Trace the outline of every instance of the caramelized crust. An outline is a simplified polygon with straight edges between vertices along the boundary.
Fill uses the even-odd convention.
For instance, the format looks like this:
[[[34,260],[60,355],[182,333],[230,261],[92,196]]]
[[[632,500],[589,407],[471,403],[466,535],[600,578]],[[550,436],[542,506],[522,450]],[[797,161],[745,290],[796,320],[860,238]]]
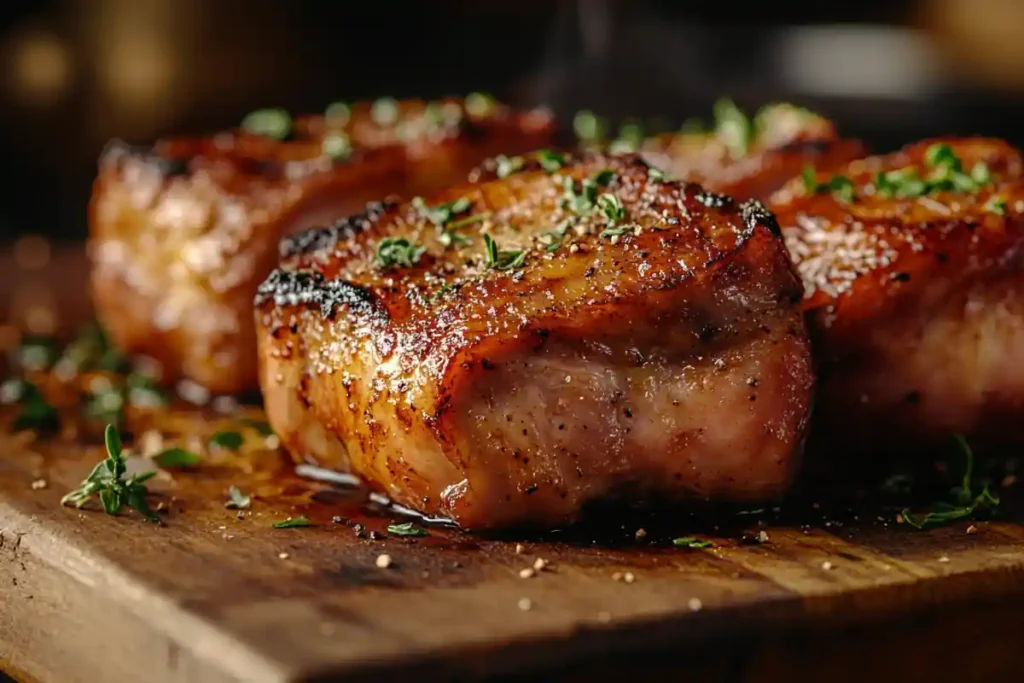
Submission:
[[[261,379],[268,417],[285,446],[297,456],[353,471],[398,502],[475,528],[525,524],[557,524],[575,519],[587,502],[620,493],[682,495],[748,500],[778,495],[786,487],[802,443],[812,384],[809,349],[798,304],[801,290],[770,216],[758,203],[738,203],[695,186],[652,180],[640,157],[590,154],[575,158],[527,157],[522,169],[500,179],[483,171],[480,181],[449,189],[422,206],[393,203],[371,205],[364,214],[284,240],[280,267],[261,285],[256,300]],[[410,265],[386,267],[379,260],[396,238],[406,238]],[[464,209],[449,220],[437,219],[437,208],[456,202]],[[487,238],[494,239],[497,267],[488,266]]]
[[[766,199],[787,181],[799,175],[807,163],[824,170],[837,167],[865,154],[865,147],[858,141],[840,139],[832,122],[810,111],[787,104],[766,105],[751,122],[746,120],[719,122],[717,130],[708,133],[704,132],[664,134],[646,140],[640,149],[646,160],[654,166],[663,169],[674,177],[699,183],[709,189],[740,198]],[[746,131],[735,128],[749,127]]]
[[[552,118],[541,110],[518,114],[501,105],[485,102],[467,107],[461,99],[430,103],[411,101],[355,104],[343,118],[314,116],[297,119],[284,141],[239,130],[202,138],[164,140],[144,150],[113,143],[102,157],[89,212],[91,235],[89,249],[93,264],[92,290],[97,310],[112,339],[123,351],[151,356],[162,362],[167,381],[186,376],[215,392],[239,392],[256,387],[256,357],[250,305],[257,286],[276,264],[278,242],[282,236],[361,210],[368,201],[396,194],[407,196],[430,193],[459,180],[482,159],[498,153],[515,153],[546,146],[555,132]]]
[[[814,443],[829,453],[845,450],[882,453],[940,443],[952,433],[964,433],[977,443],[1019,441],[1022,434],[1012,417],[1024,409],[1024,373],[1018,359],[1024,344],[1024,306],[1021,247],[1024,242],[1024,191],[1021,153],[999,140],[971,138],[922,141],[893,154],[854,161],[834,175],[822,172],[807,182],[798,178],[779,191],[770,203],[783,229],[787,245],[806,287],[805,297],[819,369],[819,391],[815,410]],[[885,174],[933,179],[947,172],[925,157],[945,143],[958,163],[964,189],[938,189],[926,193],[912,181],[888,188]],[[812,193],[809,188],[827,183],[837,176],[854,198],[824,189]]]

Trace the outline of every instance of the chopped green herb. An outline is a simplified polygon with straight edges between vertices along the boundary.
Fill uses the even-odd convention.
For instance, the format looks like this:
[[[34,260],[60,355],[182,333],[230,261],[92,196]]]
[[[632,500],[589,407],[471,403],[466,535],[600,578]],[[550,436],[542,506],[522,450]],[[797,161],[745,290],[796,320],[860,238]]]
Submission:
[[[202,458],[197,454],[184,448],[176,447],[162,451],[154,456],[154,460],[160,467],[168,469],[179,469],[196,467],[202,463]]]
[[[284,140],[291,134],[292,126],[292,118],[286,110],[281,108],[268,108],[252,112],[243,119],[241,127],[250,133],[267,137],[277,140]]]
[[[991,196],[984,206],[984,210],[1000,215],[1005,215],[1006,211],[1006,200],[999,196]]]
[[[251,496],[243,493],[236,486],[230,486],[228,492],[229,499],[225,502],[224,506],[229,509],[236,509],[240,510],[249,509],[251,506]]]
[[[754,128],[749,118],[733,101],[723,98],[714,103],[715,133],[719,140],[729,148],[734,157],[739,157],[747,154],[754,138]]]
[[[453,292],[457,291],[458,287],[446,282],[441,284],[439,288],[434,292],[430,298],[430,302],[435,302]]]
[[[713,544],[709,541],[701,540],[691,537],[681,537],[673,540],[673,545],[677,547],[681,547],[693,549],[699,549],[711,547]]]
[[[426,536],[430,534],[427,531],[410,523],[403,523],[401,524],[392,524],[387,527],[387,533],[398,536]]]
[[[453,230],[472,224],[486,220],[491,216],[491,212],[485,212],[473,215],[453,221],[447,226],[449,230]]]
[[[230,450],[237,450],[244,444],[244,437],[240,432],[234,431],[225,431],[217,431],[210,439],[210,444],[220,448]]]
[[[562,206],[567,209],[579,215],[587,214],[594,209],[599,187],[608,186],[615,177],[615,172],[609,168],[596,173],[593,177],[584,179],[579,185],[579,190],[574,179],[570,176],[564,176],[563,181],[564,192],[562,199]]]
[[[281,529],[308,527],[313,526],[309,519],[303,515],[299,517],[291,518],[274,523],[272,528]]]
[[[574,115],[573,124],[573,129],[578,139],[585,144],[598,144],[604,141],[606,133],[606,124],[604,120],[589,110],[581,110]]]
[[[550,238],[550,242],[546,245],[545,250],[550,253],[555,251],[562,246],[568,231],[572,224],[571,219],[565,219],[558,224],[553,230],[544,234]]]
[[[416,245],[408,239],[403,237],[389,237],[384,239],[379,243],[377,253],[377,265],[383,269],[395,267],[411,267],[419,261],[425,251],[424,247]]]
[[[974,517],[978,512],[993,512],[1001,502],[989,489],[986,484],[976,496],[972,490],[973,471],[974,463],[972,450],[962,435],[956,435],[955,440],[959,450],[965,458],[965,468],[961,483],[952,490],[952,502],[940,501],[935,503],[927,511],[916,515],[906,508],[901,513],[902,518],[911,526],[918,529],[924,529]]]
[[[239,420],[239,424],[248,428],[253,429],[263,436],[269,436],[274,434],[273,429],[267,421],[247,418]]]
[[[553,173],[557,171],[565,165],[565,155],[549,150],[541,150],[536,153],[537,159],[541,167],[549,173]]]
[[[519,171],[524,167],[525,160],[520,156],[509,157],[502,155],[496,158],[496,173],[499,178],[505,178]]]
[[[483,234],[486,252],[486,263],[487,267],[497,270],[509,270],[521,267],[525,261],[526,253],[524,250],[499,250],[495,240],[489,235],[485,233]]]
[[[322,149],[323,155],[337,161],[343,161],[349,158],[352,152],[352,147],[350,139],[345,133],[335,132],[327,135],[323,138],[322,145]]]
[[[652,167],[648,169],[648,178],[650,182],[655,182],[659,183],[668,181],[668,177],[666,173],[662,170],[657,168]]]
[[[471,116],[475,118],[481,118],[489,116],[493,113],[496,108],[496,101],[490,94],[479,92],[473,92],[466,96],[464,103],[465,110]]]
[[[328,125],[332,127],[343,127],[349,122],[351,115],[351,108],[347,103],[341,102],[336,102],[329,105],[325,111],[325,118]]]
[[[994,182],[989,166],[983,162],[976,163],[968,174],[964,171],[962,162],[947,143],[937,143],[929,147],[925,153],[925,164],[931,168],[926,177],[922,178],[916,168],[904,168],[875,174],[875,188],[879,196],[895,198],[915,198],[943,191],[974,192]]]
[[[629,226],[618,226],[620,227],[606,228],[599,233],[599,237],[606,238],[620,236],[632,232],[633,228]]]
[[[23,382],[20,396],[18,400],[21,404],[21,410],[15,420],[13,427],[14,431],[33,430],[40,431],[55,428],[59,423],[59,413],[45,398],[35,385],[28,382]]]
[[[460,214],[464,213],[472,207],[472,202],[468,199],[464,197],[458,199],[432,208],[427,206],[422,197],[414,197],[411,203],[418,213],[438,227],[442,228]]]
[[[105,435],[107,458],[98,463],[86,479],[82,481],[80,487],[64,496],[61,501],[61,505],[72,505],[78,508],[83,507],[94,495],[98,495],[105,512],[114,516],[125,506],[136,511],[147,520],[160,523],[160,519],[149,506],[146,497],[149,491],[143,483],[154,475],[155,471],[132,475],[126,479],[126,466],[119,434],[114,425],[107,425]]]
[[[609,146],[609,152],[614,154],[634,152],[638,150],[642,144],[644,139],[644,127],[639,121],[633,120],[628,120],[621,125],[618,136]]]
[[[605,216],[612,227],[620,221],[625,219],[627,213],[625,208],[617,196],[609,193],[603,193],[597,197],[596,202],[597,207]]]
[[[855,186],[849,178],[839,175],[834,176],[824,183],[818,183],[815,176],[815,169],[808,164],[803,170],[802,177],[805,189],[812,194],[829,192],[840,201],[850,203],[854,201],[855,195]]]
[[[371,107],[370,114],[372,119],[378,126],[385,127],[392,126],[398,122],[400,111],[400,106],[398,100],[392,97],[381,97],[374,101]]]

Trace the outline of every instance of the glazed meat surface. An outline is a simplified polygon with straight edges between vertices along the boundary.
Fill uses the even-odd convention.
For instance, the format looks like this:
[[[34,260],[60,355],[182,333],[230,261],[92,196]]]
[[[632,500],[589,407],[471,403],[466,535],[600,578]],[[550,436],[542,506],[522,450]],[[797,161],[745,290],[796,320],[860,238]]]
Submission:
[[[261,285],[256,300],[261,382],[269,421],[293,455],[356,473],[393,500],[472,528],[558,524],[576,519],[588,502],[607,498],[696,497],[743,501],[775,497],[787,487],[802,445],[813,385],[809,346],[799,305],[802,290],[770,215],[756,201],[739,204],[697,186],[660,181],[637,156],[587,154],[573,158],[547,153],[489,163],[476,182],[456,186],[424,202],[373,204],[361,215],[283,240],[280,267]]]
[[[699,183],[707,188],[741,199],[751,198],[765,200],[786,182],[799,175],[807,163],[826,171],[863,156],[866,150],[859,141],[840,139],[833,123],[824,117],[802,108],[783,103],[767,105],[750,119],[731,102],[723,100],[715,105],[715,124],[710,131],[684,132],[655,136],[644,142],[640,150],[649,163],[668,172],[673,177]]]
[[[1024,370],[1019,357],[1024,345],[1024,275],[1021,248],[1024,243],[1024,187],[1021,183],[1022,156],[1002,141],[987,139],[926,140],[893,154],[854,161],[837,173],[814,173],[781,189],[771,203],[803,281],[819,370],[819,382],[812,441],[823,452],[886,453],[941,443],[953,433],[967,434],[972,440],[1020,440],[1019,417],[1024,406]]]
[[[550,115],[541,110],[517,113],[480,95],[465,99],[434,102],[381,100],[346,107],[333,105],[326,115],[292,119],[283,111],[269,110],[252,114],[241,129],[204,138],[164,140],[145,150],[114,143],[102,157],[90,207],[92,289],[97,311],[113,341],[125,352],[150,356],[162,362],[166,380],[188,377],[216,393],[239,392],[257,387],[256,360],[251,305],[257,286],[275,266],[280,237],[361,210],[366,203],[394,193],[408,197],[437,190],[464,179],[467,172],[486,157],[535,149],[549,144],[555,128]]]

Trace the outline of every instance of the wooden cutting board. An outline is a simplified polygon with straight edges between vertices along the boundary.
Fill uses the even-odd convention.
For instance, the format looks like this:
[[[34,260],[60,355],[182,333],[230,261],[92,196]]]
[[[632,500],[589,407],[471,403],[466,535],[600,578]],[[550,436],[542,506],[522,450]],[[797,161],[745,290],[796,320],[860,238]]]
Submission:
[[[664,516],[640,535],[635,522],[608,518],[609,532],[567,532],[540,538],[486,538],[433,527],[425,538],[385,535],[388,517],[351,513],[363,493],[298,482],[273,453],[238,457],[155,481],[154,488],[169,505],[164,527],[146,523],[132,512],[110,517],[93,506],[79,512],[58,504],[103,455],[98,443],[85,438],[37,440],[7,431],[0,433],[0,669],[20,680],[73,682],[253,682],[399,680],[521,680],[598,681],[669,675],[669,680],[781,682],[915,680],[1006,681],[1020,678],[1020,645],[1024,640],[1024,527],[1011,521],[964,523],[926,532],[854,512],[837,519],[823,513],[791,524],[773,516],[735,518],[726,530],[684,515]],[[235,484],[258,494],[243,514],[223,507],[228,486]],[[222,427],[225,418],[207,414],[182,417],[198,435]],[[702,532],[714,546],[698,550],[673,547],[670,538]],[[302,513],[315,527],[276,530],[272,523]],[[519,575],[539,558],[550,564],[528,579]],[[390,567],[377,566],[381,554],[391,557]]]

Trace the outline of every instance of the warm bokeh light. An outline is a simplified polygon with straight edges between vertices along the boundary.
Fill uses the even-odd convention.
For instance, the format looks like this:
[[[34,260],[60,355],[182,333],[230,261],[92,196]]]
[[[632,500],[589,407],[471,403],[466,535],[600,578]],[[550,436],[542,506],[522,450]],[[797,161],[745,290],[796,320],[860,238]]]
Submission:
[[[14,92],[15,97],[24,104],[39,106],[52,105],[67,94],[72,81],[72,62],[68,47],[59,37],[47,31],[36,30],[16,34],[9,43],[7,53],[8,81]]]

